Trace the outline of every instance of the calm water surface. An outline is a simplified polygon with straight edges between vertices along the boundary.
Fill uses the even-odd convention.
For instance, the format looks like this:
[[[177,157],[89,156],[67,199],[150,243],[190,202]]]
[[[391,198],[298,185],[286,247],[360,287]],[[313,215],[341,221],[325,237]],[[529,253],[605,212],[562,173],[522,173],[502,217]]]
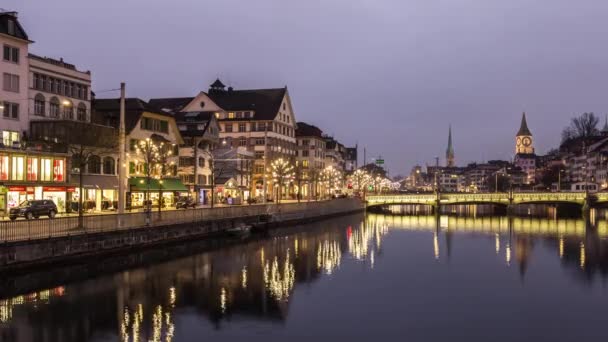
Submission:
[[[6,295],[15,282],[4,278],[0,284],[0,341],[201,341],[243,340],[266,341],[302,340],[411,341],[571,341],[587,338],[608,338],[608,306],[606,284],[608,269],[608,229],[605,220],[588,227],[583,221],[493,217],[471,218],[420,216],[388,216],[369,214],[365,216],[351,216],[277,232],[278,236],[211,248],[188,256],[93,277],[76,275],[58,270],[36,279],[55,284],[49,288]]]

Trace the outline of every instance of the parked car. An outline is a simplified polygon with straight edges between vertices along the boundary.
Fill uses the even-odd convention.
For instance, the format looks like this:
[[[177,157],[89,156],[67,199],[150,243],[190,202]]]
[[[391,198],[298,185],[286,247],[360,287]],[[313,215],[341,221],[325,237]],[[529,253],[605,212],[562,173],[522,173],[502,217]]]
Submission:
[[[195,201],[191,198],[180,198],[176,203],[176,209],[180,209],[181,208],[185,209],[190,208],[194,208],[197,206],[196,205]]]
[[[9,212],[9,218],[12,220],[16,220],[17,217],[23,217],[26,219],[30,220],[34,218],[38,219],[41,216],[47,216],[52,219],[56,216],[57,212],[57,207],[52,200],[26,200],[21,203],[18,207],[11,208]]]

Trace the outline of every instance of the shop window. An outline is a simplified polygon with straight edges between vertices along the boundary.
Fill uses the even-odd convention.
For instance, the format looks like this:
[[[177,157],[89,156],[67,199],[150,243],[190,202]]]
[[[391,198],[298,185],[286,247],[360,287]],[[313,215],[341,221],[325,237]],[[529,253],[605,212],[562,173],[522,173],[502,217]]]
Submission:
[[[2,134],[2,144],[5,146],[10,147],[14,147],[14,145],[18,145],[20,140],[19,138],[19,134],[18,132],[10,131],[3,131]]]
[[[52,159],[46,158],[41,158],[40,163],[40,180],[50,182],[52,179]]]
[[[53,180],[56,182],[62,182],[65,180],[64,175],[64,165],[65,163],[63,159],[55,159],[53,163]]]
[[[111,157],[105,157],[103,163],[103,172],[104,174],[113,175],[115,174],[115,162],[113,158]]]
[[[88,163],[88,173],[93,174],[100,174],[101,172],[101,161],[99,156],[94,155],[89,158]]]
[[[9,178],[9,157],[5,155],[0,155],[0,180],[8,180]]]
[[[28,157],[27,162],[27,181],[37,181],[38,179],[38,158],[34,157]]]
[[[13,156],[12,159],[12,167],[11,180],[23,180],[25,179],[24,166],[24,160],[25,158],[21,156]]]

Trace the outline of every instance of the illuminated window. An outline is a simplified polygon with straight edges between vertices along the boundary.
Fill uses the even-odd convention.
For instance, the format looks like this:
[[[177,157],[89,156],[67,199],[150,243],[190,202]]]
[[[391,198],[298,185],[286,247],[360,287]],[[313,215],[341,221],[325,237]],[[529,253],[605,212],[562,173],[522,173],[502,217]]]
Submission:
[[[18,132],[8,131],[3,131],[2,134],[2,143],[6,146],[11,147],[15,143],[19,143],[19,134]]]
[[[9,176],[9,160],[8,156],[4,155],[0,155],[0,180],[8,180]]]
[[[11,180],[24,180],[24,157],[20,156],[13,156],[12,159],[12,165]]]
[[[55,159],[53,163],[53,176],[54,174],[53,180],[56,182],[63,182],[64,180],[64,160],[62,159]]]
[[[30,181],[34,181],[38,180],[38,158],[34,157],[28,157],[27,164],[27,180]]]
[[[234,119],[235,117],[235,113],[233,112],[229,112],[228,114],[228,118],[230,119]]]
[[[46,181],[50,182],[52,179],[52,159],[46,158],[41,158],[40,163],[40,180],[42,181]]]

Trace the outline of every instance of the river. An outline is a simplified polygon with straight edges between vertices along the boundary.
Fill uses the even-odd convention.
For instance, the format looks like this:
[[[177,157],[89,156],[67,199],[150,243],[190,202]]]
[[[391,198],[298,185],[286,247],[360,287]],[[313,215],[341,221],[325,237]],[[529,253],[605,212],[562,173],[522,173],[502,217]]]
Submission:
[[[608,337],[606,328],[608,257],[608,226],[605,220],[591,224],[575,219],[433,216],[407,216],[376,214],[359,214],[276,231],[272,237],[253,237],[244,241],[190,242],[188,248],[165,247],[160,251],[118,256],[86,265],[60,267],[4,277],[0,283],[0,341],[230,341],[234,340],[265,341],[305,340],[404,341],[569,341],[591,338],[598,340]]]

